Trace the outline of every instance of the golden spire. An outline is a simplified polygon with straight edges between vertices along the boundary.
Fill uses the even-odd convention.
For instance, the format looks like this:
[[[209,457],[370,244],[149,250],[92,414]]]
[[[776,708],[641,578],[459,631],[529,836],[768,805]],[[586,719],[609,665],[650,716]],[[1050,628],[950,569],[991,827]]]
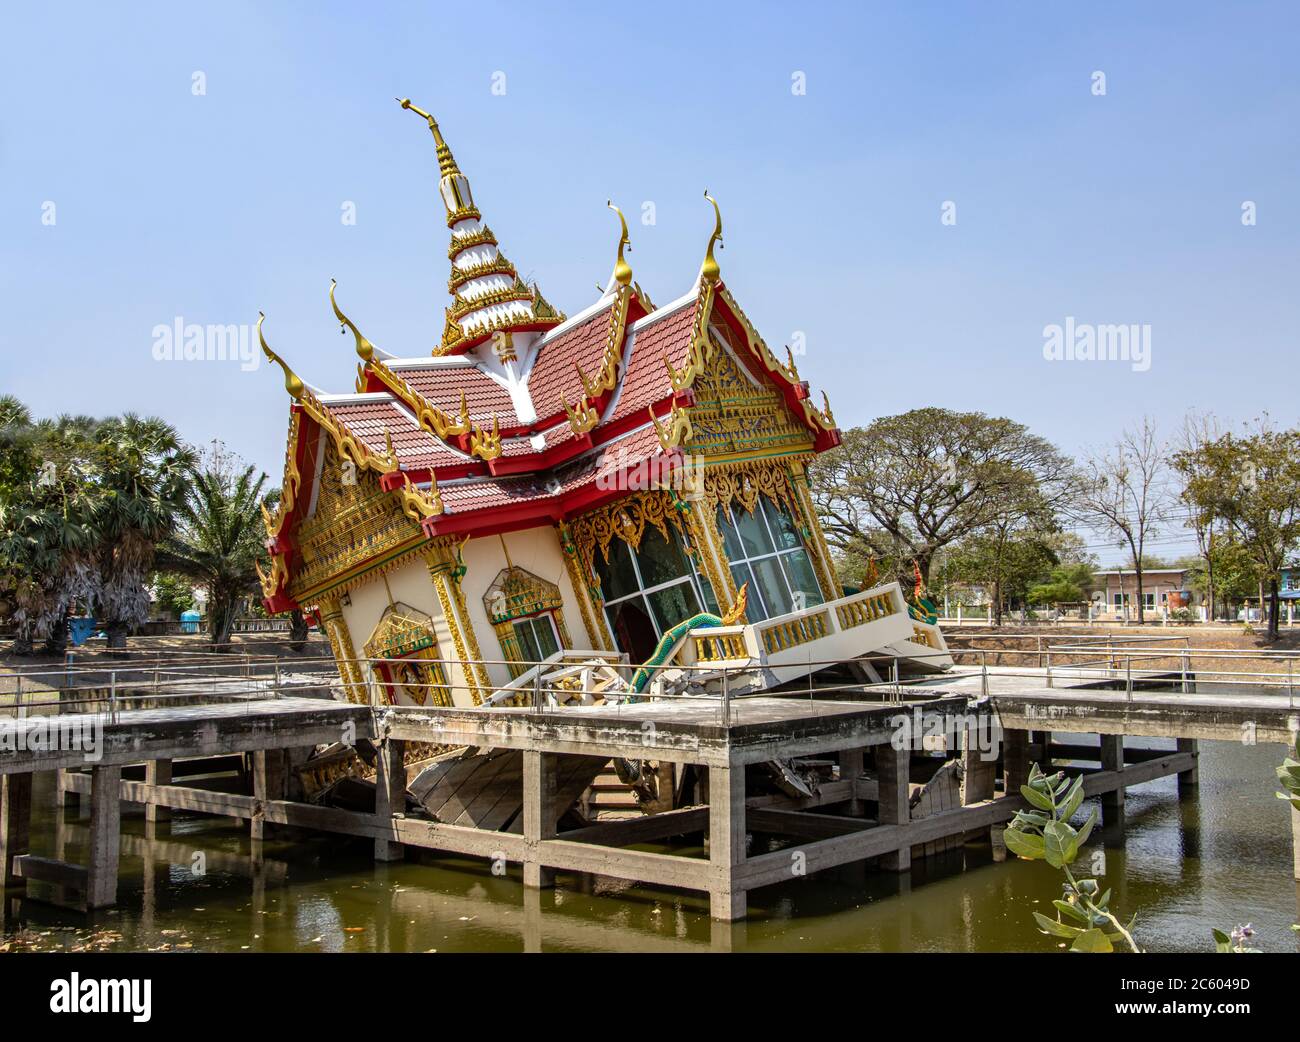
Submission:
[[[445,176],[449,174],[460,174],[451,150],[442,137],[438,124],[433,116],[413,104],[409,98],[397,99],[402,108],[410,110],[427,120],[428,126],[435,140],[437,157],[439,161],[440,173]]]
[[[303,382],[275,352],[268,345],[262,332],[262,327],[265,317],[264,313],[259,311],[259,319],[257,325],[257,330],[260,344],[267,358],[281,367],[285,376],[285,389],[295,401],[301,400],[305,390]]]
[[[628,286],[632,279],[632,269],[623,256],[625,248],[630,251],[630,242],[626,220],[620,208],[614,205],[611,200],[607,200],[607,207],[614,211],[619,217],[621,225],[621,235],[618,246],[617,260],[614,269],[614,279],[621,286]]]
[[[337,304],[335,297],[336,280],[331,279],[329,294],[330,303],[336,316],[341,324],[341,333],[344,328],[352,330],[356,343],[355,345],[358,356],[365,362],[369,362],[373,357],[374,347],[360,332],[353,322],[345,316]]]
[[[701,277],[703,281],[714,282],[720,277],[720,269],[714,257],[714,246],[716,242],[720,249],[723,245],[722,236],[722,221],[717,201],[705,190],[704,196],[712,204],[715,214],[715,228],[710,237],[704,261],[701,268]]]

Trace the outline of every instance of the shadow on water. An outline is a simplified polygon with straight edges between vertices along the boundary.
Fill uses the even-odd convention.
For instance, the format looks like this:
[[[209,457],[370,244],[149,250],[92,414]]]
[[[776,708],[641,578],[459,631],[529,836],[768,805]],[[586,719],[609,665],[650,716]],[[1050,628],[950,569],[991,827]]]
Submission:
[[[123,813],[119,907],[88,916],[32,900],[5,899],[4,930],[13,947],[263,951],[706,951],[1053,951],[1058,942],[1035,931],[1030,914],[1059,895],[1060,876],[1043,863],[993,862],[987,844],[915,863],[911,874],[896,875],[860,865],[840,868],[752,892],[745,923],[711,924],[704,895],[563,873],[555,891],[525,892],[516,867],[496,876],[487,861],[419,852],[400,864],[374,864],[369,842],[306,834],[265,840],[260,861],[253,860],[246,827],[227,819],[186,817],[148,827],[139,811]],[[1295,951],[1298,892],[1293,876],[1288,807],[1273,796],[1273,772],[1283,748],[1206,742],[1201,744],[1200,785],[1180,799],[1173,777],[1129,789],[1125,832],[1098,830],[1081,859],[1114,890],[1113,905],[1125,915],[1138,914],[1136,933],[1142,946],[1155,951],[1210,950],[1210,929],[1251,922],[1265,951]],[[33,852],[81,860],[87,824],[55,810],[51,778],[37,778]]]

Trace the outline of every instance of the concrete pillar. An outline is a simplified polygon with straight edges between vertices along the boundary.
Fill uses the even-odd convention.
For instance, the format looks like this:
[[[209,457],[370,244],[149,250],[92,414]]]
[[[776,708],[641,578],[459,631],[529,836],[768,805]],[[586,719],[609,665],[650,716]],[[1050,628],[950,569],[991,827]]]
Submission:
[[[974,729],[969,729],[965,732],[963,744],[963,806],[993,799],[995,794],[997,750],[996,739],[992,740],[991,748],[984,750],[979,749],[979,732]]]
[[[30,826],[32,779],[32,773],[0,775],[0,867],[3,888],[22,886],[24,882],[12,873],[13,858],[30,852]]]
[[[252,785],[254,798],[260,802],[282,800],[285,796],[286,783],[284,750],[278,749],[256,750],[252,755]],[[250,835],[253,840],[263,840],[265,836],[265,821],[260,806],[250,822]]]
[[[716,920],[733,921],[744,918],[747,912],[747,894],[736,886],[735,871],[746,859],[745,842],[746,834],[744,765],[734,767],[712,766],[708,767],[710,861],[714,877],[710,897],[711,916]]]
[[[1021,730],[1006,730],[1003,736],[1003,753],[1004,795],[1019,796],[1021,787],[1028,783],[1029,771],[1029,733]]]
[[[117,766],[93,767],[91,772],[90,823],[88,850],[86,906],[89,910],[115,905],[119,860],[120,814],[120,788],[121,768]]]
[[[148,786],[170,785],[173,779],[172,772],[172,761],[168,759],[147,761],[145,768],[145,781]],[[145,804],[145,820],[147,824],[154,824],[170,820],[170,809],[156,804]]]
[[[1291,821],[1293,841],[1293,873],[1296,881],[1300,881],[1300,811],[1291,806]]]
[[[1199,784],[1199,767],[1194,765],[1191,769],[1178,774],[1178,785],[1180,789],[1194,787]],[[1190,752],[1198,761],[1199,757],[1198,744],[1196,739],[1176,739],[1177,752]]]
[[[860,748],[841,750],[839,754],[840,780],[851,782],[851,796],[847,808],[850,815],[860,817],[863,813],[863,802],[858,795],[858,788],[863,771],[864,751]]]
[[[527,850],[523,870],[525,886],[535,888],[554,886],[554,871],[539,864],[537,846],[541,841],[555,838],[558,813],[556,794],[556,754],[527,750],[523,754],[523,831]]]
[[[1102,771],[1122,771],[1124,765],[1123,742],[1123,735],[1104,735],[1100,736],[1101,749],[1100,753]],[[1106,826],[1123,825],[1125,810],[1125,790],[1122,784],[1115,789],[1102,794],[1103,821]]]
[[[879,789],[878,804],[878,817],[880,825],[906,824],[910,819],[909,799],[910,795],[910,749],[895,749],[891,743],[875,746],[876,769]],[[909,871],[911,866],[911,844],[904,840],[899,849],[880,858],[880,866],[886,870],[902,872]]]
[[[390,828],[393,815],[406,813],[406,774],[404,762],[404,742],[389,738],[377,744],[375,804],[375,815],[380,828]],[[384,838],[375,838],[375,860],[385,862],[402,860],[404,856],[404,845]]]
[[[72,806],[79,809],[80,805],[80,798],[78,794],[70,790],[67,786],[67,780],[71,772],[65,768],[55,771],[56,783],[56,795],[57,805],[61,808]]]

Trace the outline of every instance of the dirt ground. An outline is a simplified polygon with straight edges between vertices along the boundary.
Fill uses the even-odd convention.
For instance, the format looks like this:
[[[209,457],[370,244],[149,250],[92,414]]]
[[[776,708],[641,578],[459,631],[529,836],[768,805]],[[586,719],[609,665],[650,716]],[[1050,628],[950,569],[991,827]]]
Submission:
[[[988,665],[1031,666],[1060,665],[1090,662],[1099,665],[1109,656],[1121,669],[1129,658],[1133,669],[1179,670],[1186,650],[1190,668],[1203,679],[1250,679],[1224,675],[1232,673],[1269,673],[1276,683],[1292,672],[1300,682],[1300,628],[1283,628],[1279,640],[1269,643],[1262,627],[1231,626],[1056,628],[1047,629],[1006,626],[999,630],[966,628],[944,629],[944,635],[959,664],[980,664],[980,651]]]
[[[284,669],[297,662],[314,670],[333,663],[329,643],[321,634],[313,632],[304,646],[295,650],[284,633],[261,633],[233,635],[231,647],[215,653],[203,634],[130,637],[126,651],[109,651],[102,639],[89,641],[80,647],[69,646],[76,686],[98,686],[107,683],[111,673],[129,676],[141,670],[148,671],[158,664],[176,665],[184,663],[203,673],[200,667],[210,664],[212,673],[226,673],[241,666],[246,655],[253,664],[279,661]],[[13,693],[15,675],[22,674],[24,690],[55,690],[64,685],[68,663],[63,655],[43,655],[19,656],[12,654],[10,642],[5,641],[0,647],[0,705]]]

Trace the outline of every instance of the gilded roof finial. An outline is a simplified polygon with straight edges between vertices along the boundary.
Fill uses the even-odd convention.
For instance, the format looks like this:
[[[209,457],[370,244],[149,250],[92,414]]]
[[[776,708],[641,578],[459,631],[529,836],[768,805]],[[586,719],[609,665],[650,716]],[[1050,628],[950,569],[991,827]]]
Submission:
[[[268,345],[262,332],[262,327],[265,317],[264,313],[259,311],[259,319],[257,325],[257,330],[260,344],[268,359],[281,367],[285,376],[285,389],[295,401],[301,400],[305,390],[303,382],[275,352]]]
[[[353,322],[345,316],[337,304],[335,297],[336,280],[331,279],[329,298],[334,312],[341,324],[341,333],[345,328],[351,330],[355,338],[357,355],[365,362],[371,361],[374,353],[374,347],[360,332]]]
[[[621,232],[616,263],[614,269],[614,279],[620,286],[626,286],[630,284],[632,277],[632,269],[623,256],[625,248],[630,251],[631,247],[626,220],[620,208],[614,205],[611,200],[607,200],[607,206],[619,216],[621,227]]]
[[[715,228],[709,240],[706,256],[701,269],[701,278],[705,281],[714,282],[720,277],[720,269],[714,257],[714,246],[716,242],[720,249],[723,245],[722,236],[722,221],[717,201],[705,190],[704,196],[712,204],[715,214]]]
[[[449,147],[443,138],[434,116],[414,105],[409,98],[397,99],[402,108],[410,110],[427,120],[428,126],[435,140],[437,155],[439,161],[440,173],[444,175],[459,173],[455,160]]]

